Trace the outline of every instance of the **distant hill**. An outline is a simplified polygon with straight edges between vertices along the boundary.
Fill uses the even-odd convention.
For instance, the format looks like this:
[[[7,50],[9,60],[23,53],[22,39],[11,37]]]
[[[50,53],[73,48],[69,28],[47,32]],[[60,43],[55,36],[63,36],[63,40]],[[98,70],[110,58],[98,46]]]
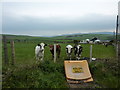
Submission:
[[[101,40],[111,40],[115,39],[115,36],[113,36],[112,32],[95,32],[97,33],[93,32],[95,33],[87,33],[81,34],[83,33],[71,34],[58,36],[48,37],[38,37],[34,36],[20,35],[10,35],[4,34],[7,38],[9,40],[13,40],[17,42],[43,42],[50,43],[65,42],[72,42],[74,40],[78,40],[93,39],[91,38],[96,37]]]
[[[110,34],[97,34],[91,33],[93,34],[89,33],[90,34],[79,34],[71,35],[57,36],[51,38],[60,39],[64,39],[69,40],[67,39],[72,40],[79,40],[92,39],[94,37],[96,37],[101,40],[109,40],[114,39],[114,36]]]
[[[76,33],[66,34],[58,35],[61,36],[66,36],[71,35],[75,35],[88,34],[108,34],[113,35],[113,32],[93,32],[89,33]]]
[[[91,33],[87,33],[90,34],[108,34],[113,35],[115,33],[111,32],[93,32]]]

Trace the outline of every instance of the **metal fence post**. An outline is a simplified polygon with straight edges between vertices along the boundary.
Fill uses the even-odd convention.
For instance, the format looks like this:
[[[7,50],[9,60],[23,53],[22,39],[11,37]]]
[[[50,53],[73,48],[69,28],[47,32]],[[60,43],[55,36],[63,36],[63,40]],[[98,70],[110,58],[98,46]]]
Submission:
[[[92,60],[92,45],[90,45],[90,63]]]

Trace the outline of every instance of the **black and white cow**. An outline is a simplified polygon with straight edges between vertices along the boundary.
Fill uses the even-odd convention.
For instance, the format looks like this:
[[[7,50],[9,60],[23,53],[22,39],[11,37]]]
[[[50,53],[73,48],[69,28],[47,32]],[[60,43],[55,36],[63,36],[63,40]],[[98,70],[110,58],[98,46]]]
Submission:
[[[100,44],[102,42],[100,40],[96,40],[95,39],[94,44]]]
[[[66,48],[66,52],[67,56],[71,61],[71,57],[73,46],[71,45],[67,45]]]
[[[74,48],[74,53],[76,57],[77,60],[79,60],[81,56],[83,48],[81,45],[75,45]]]
[[[92,38],[94,39],[89,40],[95,42],[95,40],[99,40],[95,37]]]
[[[35,53],[36,59],[37,61],[41,59],[41,61],[43,61],[44,55],[44,50],[46,45],[47,47],[47,44],[41,43],[39,44],[35,47]]]
[[[109,42],[103,42],[103,46],[104,45],[107,47],[110,45],[114,46],[113,42],[114,44],[114,40],[110,40]]]

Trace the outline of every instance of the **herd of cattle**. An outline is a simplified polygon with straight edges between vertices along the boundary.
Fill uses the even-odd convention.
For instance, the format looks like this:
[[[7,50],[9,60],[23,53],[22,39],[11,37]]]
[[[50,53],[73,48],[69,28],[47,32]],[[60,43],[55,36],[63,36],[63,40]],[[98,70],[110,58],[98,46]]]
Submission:
[[[73,50],[74,52],[75,57],[76,55],[76,60],[79,60],[80,59],[83,48],[81,45],[77,44],[73,45],[75,46],[69,45],[67,45],[66,48],[66,52],[68,59],[72,60],[71,59],[71,57]],[[35,55],[37,60],[43,60],[44,56],[44,50],[46,45],[47,47],[47,44],[42,43],[38,44],[35,48]],[[98,39],[95,37],[94,38],[90,40],[91,39],[86,39],[86,43],[95,43],[93,44],[97,43],[105,45],[107,47],[109,45],[113,45],[113,42],[115,41],[112,40],[108,42],[102,42]],[[58,43],[56,46],[56,51],[58,59],[60,57],[61,47]],[[50,49],[51,55],[52,53],[52,58],[54,58],[54,45],[48,45]]]
[[[91,38],[93,39],[86,39],[85,42],[79,42],[82,43],[86,43],[97,44],[101,44],[106,46],[106,48],[109,44],[110,45],[114,46],[114,40],[112,40],[105,42],[107,41],[102,41],[95,37]]]
[[[67,56],[71,61],[71,56],[74,49],[74,53],[75,55],[77,60],[79,60],[82,52],[83,47],[81,45],[77,45],[71,46],[73,45],[67,45],[66,48],[66,52]],[[44,55],[44,50],[46,45],[47,47],[47,44],[42,43],[38,44],[35,48],[35,52],[36,60],[39,61],[39,60],[43,61]],[[56,44],[56,51],[58,58],[60,57],[61,47],[59,44]],[[54,57],[54,45],[49,45],[50,51],[52,55],[53,59]]]

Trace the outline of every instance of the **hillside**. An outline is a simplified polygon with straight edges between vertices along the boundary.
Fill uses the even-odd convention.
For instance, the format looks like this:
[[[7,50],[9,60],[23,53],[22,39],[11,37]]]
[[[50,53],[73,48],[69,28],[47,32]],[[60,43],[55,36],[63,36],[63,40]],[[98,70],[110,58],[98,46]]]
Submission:
[[[79,40],[92,39],[94,37],[96,37],[101,40],[111,40],[115,38],[113,35],[109,34],[82,34],[68,35],[59,36],[49,37],[37,37],[33,36],[21,35],[10,35],[4,34],[6,37],[9,43],[10,40],[14,40],[16,42],[42,42],[49,43],[53,43],[58,42],[56,43],[70,42],[74,40]]]
[[[52,38],[61,39],[67,39],[80,40],[84,40],[88,38],[91,39],[94,37],[96,37],[101,40],[110,40],[114,38],[113,35],[109,34],[78,34],[80,35],[76,34],[78,35],[72,35],[58,36]]]

